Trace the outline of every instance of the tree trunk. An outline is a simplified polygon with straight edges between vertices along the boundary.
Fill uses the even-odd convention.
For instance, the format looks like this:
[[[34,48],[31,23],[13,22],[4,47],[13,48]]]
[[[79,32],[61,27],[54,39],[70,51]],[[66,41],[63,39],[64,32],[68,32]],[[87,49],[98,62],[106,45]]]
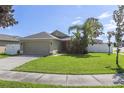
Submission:
[[[116,57],[116,63],[118,66],[118,62],[119,54],[119,47],[117,47],[117,51],[116,54],[117,52]]]
[[[111,47],[110,36],[109,39],[108,47],[109,47],[108,55],[110,55],[110,45]]]
[[[110,54],[110,45],[109,47],[109,56]]]

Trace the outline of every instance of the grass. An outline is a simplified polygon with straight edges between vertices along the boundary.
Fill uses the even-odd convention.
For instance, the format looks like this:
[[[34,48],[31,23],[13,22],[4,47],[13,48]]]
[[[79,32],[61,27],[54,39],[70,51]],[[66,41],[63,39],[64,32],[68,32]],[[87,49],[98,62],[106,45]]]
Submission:
[[[8,57],[10,55],[4,54],[0,54],[0,59],[3,58]]]
[[[53,85],[41,84],[37,84],[22,82],[10,81],[6,81],[0,80],[0,88],[124,88],[124,86],[123,85],[113,86],[66,86],[68,87],[64,86],[59,86],[55,85],[57,86]]]
[[[120,52],[118,53],[124,55],[124,52]],[[116,50],[112,50],[114,51],[112,52],[116,54]]]
[[[23,82],[9,81],[0,80],[0,88],[52,88],[63,87],[61,86],[48,85],[44,84],[36,84]]]
[[[53,56],[43,57],[29,62],[21,66],[14,69],[14,70],[19,71],[33,72],[44,73],[51,73],[68,74],[104,74],[117,73],[124,72],[124,57],[123,55],[119,55],[119,62],[120,66],[117,67],[115,63],[115,59],[116,55],[114,54],[109,55],[104,53],[90,53],[86,55],[71,55],[67,54],[59,56]]]

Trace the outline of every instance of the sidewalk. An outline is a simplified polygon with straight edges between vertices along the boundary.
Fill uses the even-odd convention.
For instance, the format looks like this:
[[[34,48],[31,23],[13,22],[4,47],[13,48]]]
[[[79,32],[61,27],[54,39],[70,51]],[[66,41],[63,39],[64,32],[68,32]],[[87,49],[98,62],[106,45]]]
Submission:
[[[55,74],[51,74],[35,73],[22,72],[8,71],[0,71],[0,79],[3,80],[15,81],[24,82],[28,82],[42,84],[58,85],[69,86],[108,86],[117,85],[124,84],[124,74],[109,74],[93,75],[67,75]]]

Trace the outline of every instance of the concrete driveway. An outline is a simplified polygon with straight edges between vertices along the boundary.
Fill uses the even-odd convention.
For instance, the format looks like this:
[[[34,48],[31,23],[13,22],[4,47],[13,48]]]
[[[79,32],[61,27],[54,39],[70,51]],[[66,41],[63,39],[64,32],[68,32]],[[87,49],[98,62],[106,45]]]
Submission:
[[[1,59],[0,60],[0,70],[10,70],[14,69],[14,68],[19,66],[25,63],[35,59],[39,57],[35,56],[29,56],[23,55],[21,56],[17,56],[9,57]]]

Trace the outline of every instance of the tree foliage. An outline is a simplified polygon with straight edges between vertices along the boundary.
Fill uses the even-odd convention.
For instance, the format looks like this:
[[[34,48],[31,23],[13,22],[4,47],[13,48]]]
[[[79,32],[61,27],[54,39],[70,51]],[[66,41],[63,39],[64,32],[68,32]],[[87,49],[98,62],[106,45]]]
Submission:
[[[117,52],[116,55],[117,53],[116,58],[116,63],[118,66],[118,60],[119,54],[118,56],[119,52],[119,46],[120,46],[122,42],[122,38],[124,34],[124,5],[120,5],[119,7],[118,5],[118,10],[115,10],[113,13],[113,18],[115,22],[117,27],[116,26],[115,37],[117,49]]]
[[[88,18],[83,25],[83,29],[86,33],[88,35],[89,43],[91,43],[93,46],[94,42],[94,40],[97,36],[98,37],[103,34],[102,29],[103,31],[103,26],[99,21],[98,19],[91,17],[92,18]]]
[[[69,29],[69,34],[71,30],[72,31],[74,32],[72,32],[73,36],[72,34],[71,39],[70,52],[73,53],[78,53],[79,54],[83,52],[83,48],[82,50],[83,45],[82,40],[83,42],[83,37],[81,32],[82,28],[82,25],[73,25],[75,26],[70,26]]]
[[[111,52],[110,54],[111,41],[112,36],[115,34],[114,31],[109,31],[108,33],[107,31],[108,37],[108,45],[109,49],[108,53],[110,56]]]
[[[14,10],[12,9],[12,5],[0,5],[0,28],[5,28],[9,26],[13,26],[13,25],[18,23],[14,18],[14,14],[13,16]]]
[[[85,24],[80,25],[76,25],[69,27],[69,32],[72,31],[73,31],[72,34],[73,39],[72,40],[72,48],[73,46],[72,51],[75,51],[75,53],[85,53],[83,54],[87,53],[87,48],[89,43],[90,45],[90,42],[93,46],[94,42],[94,39],[100,35],[104,33],[102,33],[103,27],[103,26],[99,21],[98,19],[91,17],[92,18],[88,18],[84,23]]]

